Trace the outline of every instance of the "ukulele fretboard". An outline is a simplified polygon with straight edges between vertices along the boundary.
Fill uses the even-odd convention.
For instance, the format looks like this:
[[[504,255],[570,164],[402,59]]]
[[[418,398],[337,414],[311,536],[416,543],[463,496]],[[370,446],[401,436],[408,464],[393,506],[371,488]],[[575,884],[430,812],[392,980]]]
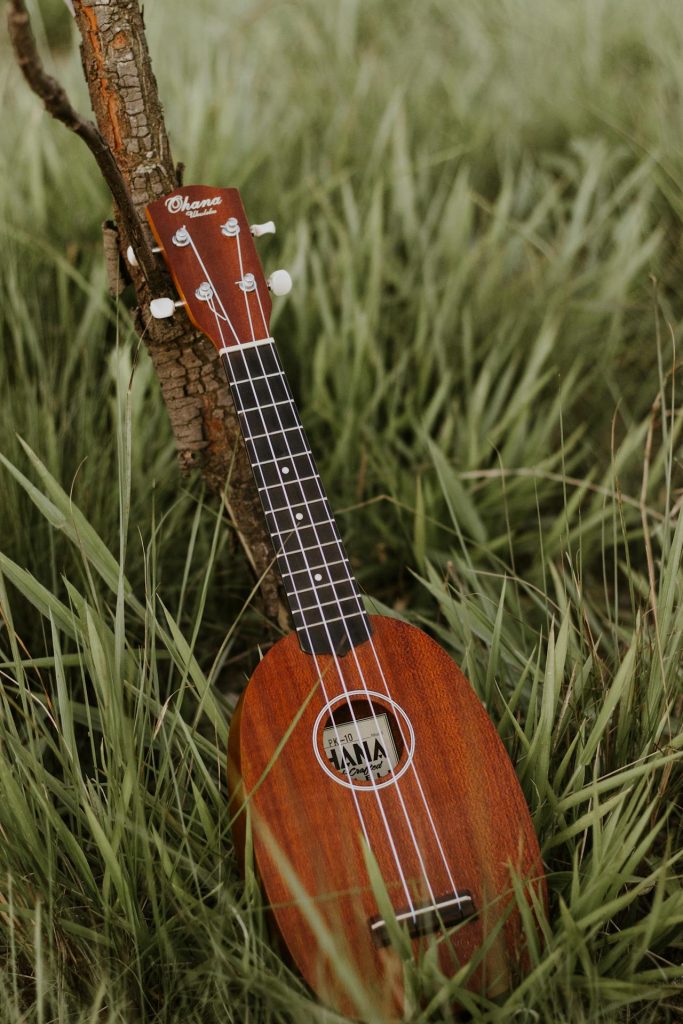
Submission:
[[[244,347],[237,345],[222,355],[282,579],[302,649],[309,653],[343,653],[370,637],[370,625],[304,431],[272,339],[260,344]]]

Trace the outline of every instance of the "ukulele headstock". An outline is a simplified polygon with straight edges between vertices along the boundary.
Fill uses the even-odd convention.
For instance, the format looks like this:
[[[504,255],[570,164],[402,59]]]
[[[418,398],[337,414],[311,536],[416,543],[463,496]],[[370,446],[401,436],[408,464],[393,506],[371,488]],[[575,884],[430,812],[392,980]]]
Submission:
[[[270,333],[271,299],[269,289],[238,190],[193,185],[180,188],[147,206],[147,217],[181,299],[193,324],[209,338],[218,350],[267,338]],[[274,230],[274,226],[262,225],[267,229]]]

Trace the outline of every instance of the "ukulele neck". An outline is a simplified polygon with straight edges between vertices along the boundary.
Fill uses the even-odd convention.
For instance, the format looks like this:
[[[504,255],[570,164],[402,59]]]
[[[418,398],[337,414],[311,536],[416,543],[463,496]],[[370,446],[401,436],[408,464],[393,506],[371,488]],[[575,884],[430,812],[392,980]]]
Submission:
[[[294,402],[272,338],[222,349],[221,357],[228,378],[283,584],[302,649],[311,654],[342,654],[370,637],[370,624]]]

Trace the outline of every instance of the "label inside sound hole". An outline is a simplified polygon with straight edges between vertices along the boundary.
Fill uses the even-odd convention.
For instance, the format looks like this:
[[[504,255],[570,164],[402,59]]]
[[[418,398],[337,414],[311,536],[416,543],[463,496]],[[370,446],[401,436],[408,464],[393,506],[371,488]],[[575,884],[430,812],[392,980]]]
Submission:
[[[373,716],[365,717],[335,725],[333,724],[324,729],[322,736],[325,755],[331,767],[352,782],[370,782],[372,778],[379,780],[385,777],[395,768],[399,758],[391,730],[388,715],[384,713],[377,713]]]

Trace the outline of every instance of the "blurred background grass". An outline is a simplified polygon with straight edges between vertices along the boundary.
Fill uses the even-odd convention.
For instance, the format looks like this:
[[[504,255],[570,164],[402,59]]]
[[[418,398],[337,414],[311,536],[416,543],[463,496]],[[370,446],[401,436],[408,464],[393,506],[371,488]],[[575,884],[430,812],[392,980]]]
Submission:
[[[361,584],[370,597],[430,629],[462,664],[499,728],[523,779],[550,873],[553,913],[530,978],[502,1006],[478,1005],[479,1020],[674,1020],[681,1011],[681,655],[679,344],[683,151],[683,11],[667,0],[503,0],[495,4],[403,0],[194,3],[154,0],[145,6],[151,49],[176,159],[186,162],[186,181],[239,186],[253,220],[276,219],[279,233],[261,246],[265,266],[290,268],[295,290],[275,311],[274,331]],[[1,171],[0,538],[2,575],[0,771],[0,941],[6,1020],[328,1020],[267,943],[257,890],[250,875],[245,893],[236,873],[225,806],[223,748],[230,708],[262,645],[274,638],[246,598],[253,583],[214,501],[177,474],[170,431],[149,361],[132,334],[126,310],[106,297],[99,230],[110,206],[90,155],[61,126],[51,123],[17,74],[4,37],[0,40]],[[31,8],[44,55],[83,111],[88,104],[68,11],[56,0]],[[452,992],[426,968],[411,981],[419,994],[410,1019],[451,1019]]]

